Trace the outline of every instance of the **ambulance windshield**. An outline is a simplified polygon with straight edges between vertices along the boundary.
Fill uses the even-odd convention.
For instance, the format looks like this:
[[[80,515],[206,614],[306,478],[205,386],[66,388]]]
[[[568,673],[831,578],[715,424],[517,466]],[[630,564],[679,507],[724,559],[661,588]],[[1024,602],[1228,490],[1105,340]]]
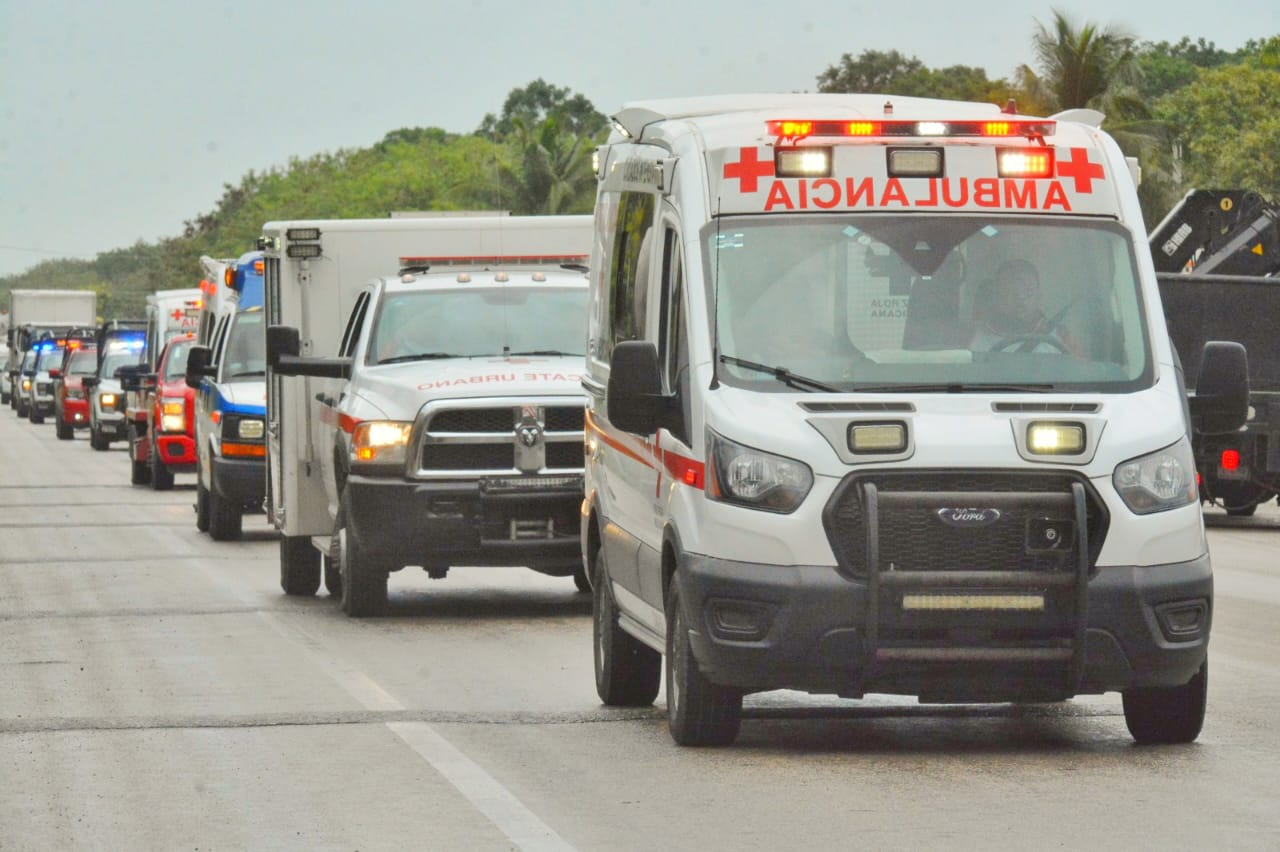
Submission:
[[[582,355],[586,333],[587,290],[576,286],[571,288],[481,287],[453,290],[429,290],[386,294],[380,307],[367,357],[368,364],[389,363],[433,358],[515,355]]]
[[[1153,374],[1135,264],[1126,230],[1105,220],[913,215],[890,216],[783,216],[726,218],[704,230],[708,275],[716,320],[718,375],[727,383],[766,390],[793,391],[795,383],[777,381],[777,369],[806,378],[812,389],[896,391],[937,385],[947,390],[1092,390],[1119,393],[1151,384]]]

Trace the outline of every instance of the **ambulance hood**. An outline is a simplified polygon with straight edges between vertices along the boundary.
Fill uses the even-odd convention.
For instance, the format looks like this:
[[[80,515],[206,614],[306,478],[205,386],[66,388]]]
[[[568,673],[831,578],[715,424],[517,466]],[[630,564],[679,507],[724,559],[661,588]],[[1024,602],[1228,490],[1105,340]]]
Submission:
[[[259,411],[265,411],[266,401],[266,385],[264,381],[240,381],[225,383],[220,386],[221,395],[227,407]]]
[[[513,405],[523,398],[584,395],[581,380],[586,364],[581,356],[559,357],[483,357],[420,362],[366,368],[359,377],[356,392],[364,402],[376,407],[384,417],[392,419],[412,419],[423,405],[430,400],[493,397],[513,397]]]

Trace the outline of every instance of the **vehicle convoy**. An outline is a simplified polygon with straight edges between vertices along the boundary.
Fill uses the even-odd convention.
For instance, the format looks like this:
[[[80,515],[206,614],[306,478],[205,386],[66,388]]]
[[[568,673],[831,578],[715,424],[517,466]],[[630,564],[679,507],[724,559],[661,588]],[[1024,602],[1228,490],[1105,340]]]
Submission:
[[[1249,417],[1243,429],[1226,435],[1195,435],[1193,441],[1202,502],[1223,506],[1229,515],[1251,516],[1260,505],[1280,495],[1280,339],[1276,332],[1280,317],[1280,207],[1247,190],[1191,190],[1152,232],[1149,240],[1169,332],[1188,376],[1198,373],[1200,348],[1206,340],[1229,339],[1242,341],[1247,348],[1250,384]]]
[[[252,252],[235,263],[213,262],[221,267],[223,286],[210,295],[206,287],[206,306],[212,300],[215,313],[205,312],[200,320],[200,342],[188,352],[186,384],[194,390],[194,432],[197,482],[195,508],[197,528],[219,542],[241,537],[244,512],[262,512],[266,484],[264,427],[266,415],[265,334],[260,267]],[[207,259],[202,259],[207,271],[213,271]]]
[[[582,489],[583,407],[582,378],[586,307],[586,262],[592,240],[590,216],[446,216],[415,219],[280,222],[264,225],[270,378],[268,435],[270,516],[281,533],[281,585],[286,594],[313,595],[321,580],[353,618],[385,613],[389,574],[412,564],[441,579],[456,565],[521,565],[551,576],[573,576],[585,588],[578,543]]]
[[[1194,740],[1204,718],[1213,596],[1210,560],[1197,496],[1190,432],[1228,433],[1243,423],[1248,390],[1243,346],[1207,342],[1188,406],[1165,325],[1131,167],[1091,110],[1038,119],[988,105],[880,95],[745,95],[631,104],[614,116],[615,130],[599,153],[587,351],[587,450],[582,549],[592,577],[596,688],[606,705],[643,705],[655,699],[664,667],[670,731],[680,745],[726,745],[738,735],[744,693],[785,688],[857,698],[872,692],[916,695],[922,702],[1057,701],[1079,694],[1121,691],[1127,728],[1139,743]]]
[[[124,373],[115,376],[117,388],[123,399],[125,437],[129,443],[131,466],[131,483],[136,484],[149,484],[150,462],[140,464],[137,460],[147,448],[139,448],[140,438],[145,435],[151,384],[135,380],[142,376],[154,375],[158,372],[159,360],[168,342],[175,338],[192,336],[196,331],[203,302],[202,291],[197,287],[157,291],[147,296],[146,309],[145,340],[142,357],[132,369],[128,370],[130,388],[124,387]],[[182,464],[176,458],[174,464]]]
[[[3,401],[17,409],[17,398],[11,391],[17,386],[16,377],[22,359],[35,340],[45,336],[57,336],[74,327],[93,326],[96,322],[96,294],[92,291],[19,289],[10,291],[8,326],[5,336],[7,347],[7,357],[3,367],[10,390]]]
[[[138,409],[130,408],[127,413],[131,430],[130,451],[132,484],[150,484],[155,491],[173,489],[175,474],[193,472],[196,465],[194,437],[194,392],[185,382],[187,357],[195,341],[193,332],[171,337],[161,350],[153,372],[144,364],[123,367],[119,374],[122,388],[132,405],[141,405]]]
[[[97,365],[96,328],[75,329],[68,333],[65,354],[61,364],[49,372],[53,382],[55,432],[59,440],[72,440],[77,429],[87,429],[89,424],[89,413],[83,379],[96,374]]]
[[[96,373],[81,380],[89,402],[89,443],[94,450],[107,451],[112,442],[127,439],[126,398],[120,384],[119,371],[123,367],[144,363],[146,358],[146,329],[144,320],[111,320],[98,327],[96,348],[98,363]]]

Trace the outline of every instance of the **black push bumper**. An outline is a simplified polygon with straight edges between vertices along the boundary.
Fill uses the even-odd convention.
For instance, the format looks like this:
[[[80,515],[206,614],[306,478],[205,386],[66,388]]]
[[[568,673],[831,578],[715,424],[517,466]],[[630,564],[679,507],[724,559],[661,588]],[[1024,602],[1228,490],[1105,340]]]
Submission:
[[[393,570],[410,564],[431,568],[458,565],[500,565],[523,566],[554,576],[569,576],[581,563],[579,544],[582,490],[581,478],[566,486],[535,490],[493,491],[478,482],[417,482],[353,475],[347,480],[348,508],[347,528],[366,557]]]
[[[220,497],[230,502],[259,511],[264,503],[266,485],[266,472],[265,461],[261,459],[232,459],[215,456],[212,460],[212,490]]]

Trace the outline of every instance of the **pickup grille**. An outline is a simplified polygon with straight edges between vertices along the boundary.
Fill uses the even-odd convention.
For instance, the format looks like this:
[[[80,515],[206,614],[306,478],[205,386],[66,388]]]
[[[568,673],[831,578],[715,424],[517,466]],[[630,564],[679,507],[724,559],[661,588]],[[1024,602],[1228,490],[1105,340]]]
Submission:
[[[441,407],[428,406],[420,416],[416,454],[418,463],[415,475],[419,479],[550,474],[581,474],[584,464],[584,404],[578,397],[522,403],[505,400],[452,401]]]

